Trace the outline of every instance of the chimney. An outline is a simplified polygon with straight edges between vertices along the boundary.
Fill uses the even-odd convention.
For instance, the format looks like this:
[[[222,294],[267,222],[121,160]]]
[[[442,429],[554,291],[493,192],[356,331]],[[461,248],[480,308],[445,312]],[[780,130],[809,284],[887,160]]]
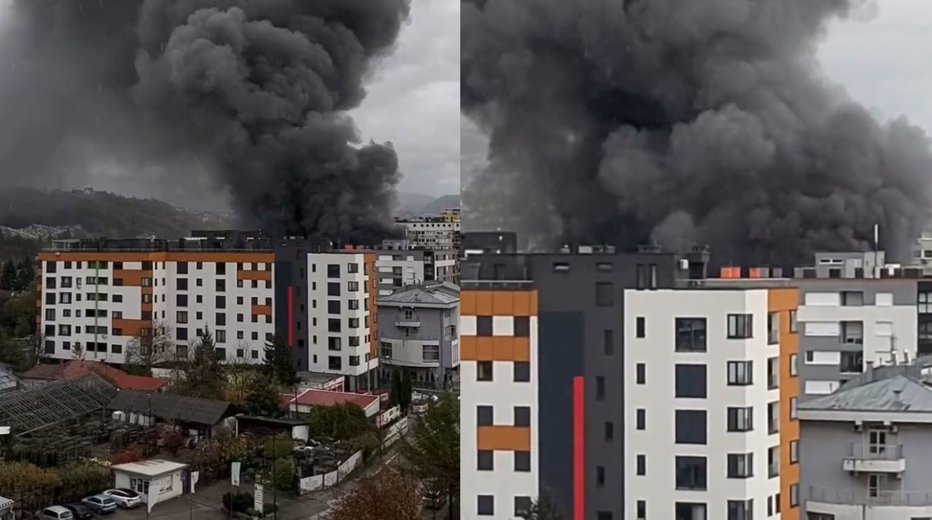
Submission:
[[[720,277],[723,279],[741,279],[741,267],[728,266],[730,267],[722,267],[720,271]]]
[[[764,279],[769,278],[769,269],[766,267],[755,267],[750,269],[749,278],[756,279]]]

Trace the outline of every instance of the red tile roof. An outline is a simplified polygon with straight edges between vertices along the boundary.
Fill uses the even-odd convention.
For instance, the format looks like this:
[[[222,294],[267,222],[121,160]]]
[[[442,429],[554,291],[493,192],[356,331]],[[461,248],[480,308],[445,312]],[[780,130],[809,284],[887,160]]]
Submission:
[[[287,405],[296,403],[302,406],[334,406],[349,403],[355,404],[364,409],[380,399],[378,395],[351,393],[312,389],[308,389],[303,392],[295,399],[293,395],[282,395],[282,404]]]
[[[61,365],[40,365],[26,372],[23,377],[27,379],[47,379],[51,380],[68,379],[79,377],[90,372],[94,372],[122,390],[133,390],[145,392],[153,392],[158,391],[169,384],[169,380],[160,378],[131,375],[123,371],[100,362],[90,361],[73,360]]]

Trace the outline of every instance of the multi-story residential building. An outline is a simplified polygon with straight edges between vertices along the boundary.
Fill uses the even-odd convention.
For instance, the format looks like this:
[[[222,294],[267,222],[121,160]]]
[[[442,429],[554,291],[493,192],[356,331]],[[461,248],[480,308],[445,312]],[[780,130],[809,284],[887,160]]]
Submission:
[[[336,252],[308,254],[306,258],[307,296],[301,303],[307,307],[308,371],[329,374],[341,374],[345,376],[347,389],[353,391],[372,388],[375,381],[374,369],[378,366],[378,329],[376,256],[370,252],[346,250]]]
[[[388,295],[402,287],[424,283],[439,282],[458,283],[458,253],[453,250],[429,250],[406,247],[397,248],[392,244],[384,245],[374,251],[377,256],[376,266],[378,271],[378,287],[379,295]]]
[[[455,218],[450,215],[435,217],[423,217],[408,219],[396,219],[396,224],[404,228],[408,239],[414,247],[432,250],[450,250],[459,251],[460,240],[460,222],[457,211]]]
[[[889,366],[868,369],[865,373],[850,380],[834,393],[800,403],[798,412],[802,433],[799,448],[791,454],[802,466],[801,500],[808,520],[888,520],[932,518],[932,482],[928,470],[932,456],[927,444],[932,435],[932,394],[926,369],[921,364],[907,366]]]
[[[596,402],[606,401],[614,379],[622,381],[625,416],[622,423],[586,424],[597,432],[599,444],[622,444],[625,473],[610,470],[598,460],[594,477],[598,487],[616,489],[621,480],[626,501],[623,514],[589,515],[585,518],[622,518],[640,520],[657,517],[687,520],[772,518],[798,519],[798,465],[788,457],[799,437],[798,426],[790,414],[799,393],[798,380],[790,369],[800,344],[791,322],[800,298],[788,279],[695,279],[684,288],[651,290],[624,290],[624,376],[609,373],[595,377]],[[613,330],[605,330],[604,356],[619,356]]]
[[[800,355],[799,369],[803,384],[803,393],[807,396],[828,394],[837,389],[844,380],[862,372],[865,366],[895,363],[917,358],[917,344],[920,350],[927,348],[917,341],[923,335],[932,343],[932,308],[922,304],[919,288],[925,284],[917,279],[918,273],[885,265],[883,252],[861,253],[818,253],[813,267],[797,269],[796,274],[801,297],[798,319],[803,339]]]
[[[454,382],[460,362],[460,349],[458,332],[460,317],[460,292],[458,287],[448,283],[434,283],[408,286],[388,295],[380,295],[378,299],[380,322],[379,333],[382,382],[389,380],[391,371],[395,369],[407,370],[418,387],[447,388]]]
[[[185,358],[200,336],[208,330],[213,334],[218,354],[227,361],[261,362],[264,358],[264,345],[274,334],[274,255],[257,243],[243,241],[217,246],[198,239],[175,240],[104,240],[60,241],[37,256],[41,275],[38,289],[40,297],[38,323],[44,337],[46,357],[54,359],[78,358],[123,364],[132,350],[157,339],[175,344],[175,349],[167,357]]]

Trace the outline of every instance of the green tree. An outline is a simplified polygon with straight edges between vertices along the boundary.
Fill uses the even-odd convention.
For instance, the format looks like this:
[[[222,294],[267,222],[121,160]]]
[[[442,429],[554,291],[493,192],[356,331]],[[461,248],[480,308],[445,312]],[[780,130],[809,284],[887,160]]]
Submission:
[[[546,494],[541,494],[538,499],[534,501],[529,512],[519,516],[525,520],[565,520],[565,518],[559,511],[555,504],[549,498]]]
[[[16,267],[16,281],[14,290],[18,292],[26,291],[31,285],[35,277],[35,265],[31,258],[22,258]]]
[[[340,405],[313,408],[310,415],[310,427],[314,436],[328,437],[337,440],[350,440],[373,429],[362,408],[355,404],[350,403]]]
[[[0,273],[0,290],[14,291],[17,284],[17,271],[15,263],[12,259],[8,259],[3,263],[2,270]]]
[[[194,355],[185,365],[182,380],[175,388],[178,393],[189,396],[210,399],[222,399],[224,395],[224,383],[222,371],[212,335],[206,327],[194,350]]]
[[[460,444],[459,414],[460,408],[458,399],[454,395],[446,394],[430,405],[427,412],[415,428],[411,439],[405,438],[402,448],[406,460],[411,464],[413,472],[429,490],[443,493],[446,497],[449,508],[449,516],[451,520],[458,501],[460,470],[459,448]]]
[[[411,403],[413,393],[412,382],[408,371],[404,370],[402,374],[399,398],[399,405],[402,413],[406,414]]]
[[[391,369],[390,388],[390,402],[392,406],[400,405],[400,395],[402,392],[402,385],[400,371],[396,369]]]
[[[280,405],[281,399],[279,389],[275,385],[271,379],[262,374],[256,374],[252,378],[247,388],[247,392],[244,400],[244,404],[248,412],[253,415],[268,417],[279,417],[282,413]]]
[[[266,369],[273,378],[282,386],[293,386],[298,380],[295,367],[293,362],[291,349],[286,342],[281,336],[276,335],[271,341],[267,342],[265,349],[265,363]]]

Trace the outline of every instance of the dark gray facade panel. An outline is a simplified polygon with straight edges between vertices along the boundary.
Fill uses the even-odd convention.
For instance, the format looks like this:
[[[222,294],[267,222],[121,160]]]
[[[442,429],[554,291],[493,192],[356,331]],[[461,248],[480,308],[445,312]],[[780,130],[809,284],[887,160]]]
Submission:
[[[564,515],[572,513],[573,495],[573,378],[583,372],[582,344],[584,335],[584,318],[580,312],[541,312],[539,316],[538,364],[539,402],[538,420],[540,479],[541,492],[548,494]]]

